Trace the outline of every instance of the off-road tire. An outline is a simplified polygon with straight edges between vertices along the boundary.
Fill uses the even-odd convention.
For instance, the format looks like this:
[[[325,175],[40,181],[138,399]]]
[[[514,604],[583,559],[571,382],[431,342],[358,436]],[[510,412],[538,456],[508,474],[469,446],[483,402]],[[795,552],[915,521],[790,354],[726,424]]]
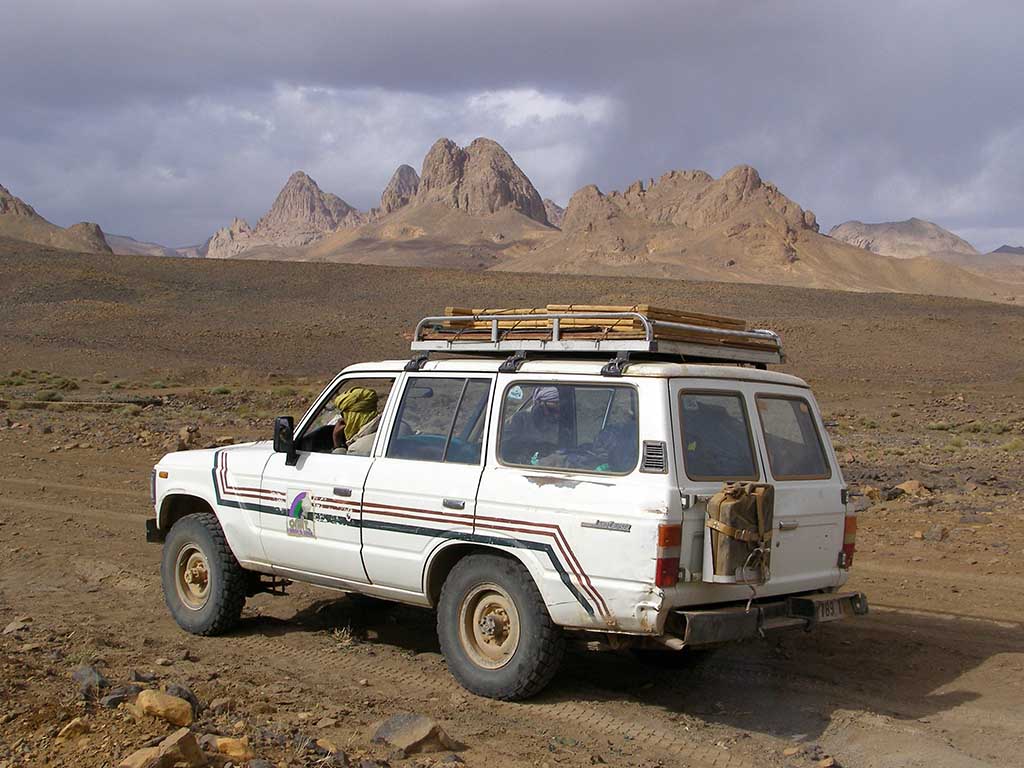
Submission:
[[[200,635],[216,635],[229,631],[238,621],[246,599],[247,585],[246,572],[239,564],[229,546],[216,516],[210,512],[185,516],[174,523],[164,542],[161,571],[165,603],[178,625],[190,633]],[[176,586],[176,571],[178,555],[188,544],[200,550],[208,563],[209,577],[209,593],[205,603],[199,610],[191,609],[179,597]]]
[[[565,653],[565,637],[560,627],[553,623],[540,593],[526,568],[513,558],[494,555],[476,554],[461,559],[452,570],[443,584],[437,612],[437,629],[441,649],[451,673],[464,688],[478,695],[499,700],[520,700],[535,695],[545,687],[557,672]],[[497,669],[489,669],[474,662],[463,646],[459,632],[461,606],[474,588],[487,583],[498,585],[511,597],[519,619],[519,643],[507,664]]]

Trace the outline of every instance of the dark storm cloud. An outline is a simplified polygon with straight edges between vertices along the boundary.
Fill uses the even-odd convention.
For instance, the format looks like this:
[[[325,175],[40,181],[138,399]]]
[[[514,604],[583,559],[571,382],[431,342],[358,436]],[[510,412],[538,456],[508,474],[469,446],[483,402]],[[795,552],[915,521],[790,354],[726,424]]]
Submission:
[[[301,166],[328,189],[363,207],[371,205],[396,164],[419,161],[432,140],[443,133],[461,141],[488,134],[506,145],[543,193],[565,202],[575,188],[590,181],[611,189],[674,168],[701,167],[717,175],[735,163],[750,163],[828,225],[846,219],[932,218],[988,248],[1024,235],[1024,102],[1018,94],[1024,55],[1017,38],[1024,16],[1017,3],[785,3],[421,2],[25,3],[8,10],[0,35],[4,75],[0,80],[0,181],[62,225],[84,218],[98,220],[106,229],[175,244],[202,239],[237,213],[255,219],[291,171]]]

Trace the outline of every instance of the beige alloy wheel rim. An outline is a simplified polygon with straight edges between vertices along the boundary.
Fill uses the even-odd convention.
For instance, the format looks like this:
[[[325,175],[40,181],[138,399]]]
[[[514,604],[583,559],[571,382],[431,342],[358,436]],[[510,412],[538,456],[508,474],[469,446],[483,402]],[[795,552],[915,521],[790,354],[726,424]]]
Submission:
[[[195,544],[186,544],[181,548],[176,559],[175,572],[175,583],[178,596],[183,605],[192,610],[201,610],[205,605],[209,597],[210,585],[210,571],[207,559],[201,550]]]
[[[509,662],[517,650],[520,636],[520,623],[515,604],[506,590],[494,583],[485,583],[473,587],[462,601],[459,617],[459,639],[470,659],[477,665],[486,669],[499,669]]]

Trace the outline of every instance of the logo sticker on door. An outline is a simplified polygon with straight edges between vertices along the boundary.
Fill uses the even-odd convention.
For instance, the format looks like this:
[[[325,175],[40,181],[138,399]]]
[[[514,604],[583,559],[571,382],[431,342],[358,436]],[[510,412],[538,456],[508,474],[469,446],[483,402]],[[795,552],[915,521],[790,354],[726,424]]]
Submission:
[[[316,538],[314,516],[312,503],[306,491],[297,494],[293,499],[286,521],[286,535],[302,538]]]

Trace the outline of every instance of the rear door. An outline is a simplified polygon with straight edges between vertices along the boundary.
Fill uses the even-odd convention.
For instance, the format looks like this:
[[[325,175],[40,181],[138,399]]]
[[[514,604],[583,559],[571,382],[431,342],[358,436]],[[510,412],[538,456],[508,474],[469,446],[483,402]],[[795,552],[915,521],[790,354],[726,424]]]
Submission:
[[[372,584],[421,593],[425,561],[429,553],[442,541],[472,534],[478,487],[480,481],[493,375],[420,373],[406,376],[395,416],[385,428],[389,430],[387,444],[371,466],[365,485],[362,512],[362,556],[367,574]]]
[[[826,437],[817,406],[809,390],[781,386],[751,385],[758,443],[766,473],[775,487],[775,537],[772,558],[773,577],[796,584],[810,581],[829,585],[839,583],[838,557],[843,543],[845,508],[841,496],[843,481]]]
[[[782,594],[822,588],[840,583],[838,556],[842,543],[845,510],[840,495],[842,481],[823,432],[816,404],[809,390],[747,381],[677,379],[670,382],[677,435],[676,454],[679,465],[680,491],[689,504],[684,513],[682,567],[689,582],[701,579],[707,500],[728,481],[770,482],[775,488],[774,526],[770,582],[757,590],[761,595]],[[708,584],[702,600],[730,600],[750,596],[750,587]]]

